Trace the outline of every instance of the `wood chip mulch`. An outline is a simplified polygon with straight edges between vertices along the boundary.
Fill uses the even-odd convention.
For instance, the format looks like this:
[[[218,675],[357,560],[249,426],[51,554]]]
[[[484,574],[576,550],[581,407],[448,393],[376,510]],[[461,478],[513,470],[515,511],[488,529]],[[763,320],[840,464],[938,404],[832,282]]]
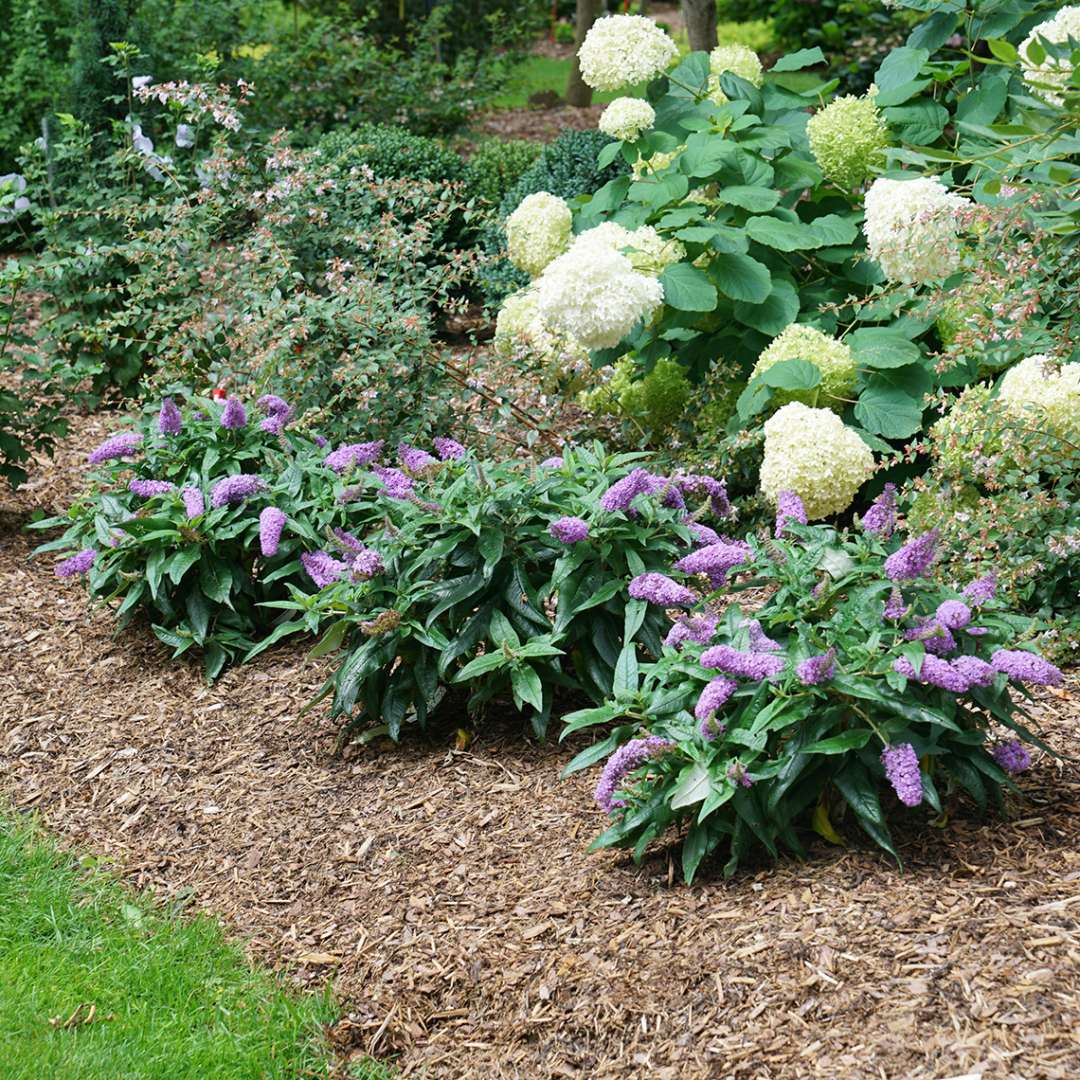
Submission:
[[[331,981],[346,1011],[333,1033],[343,1053],[394,1056],[405,1075],[439,1077],[621,1077],[789,1080],[800,1078],[1075,1080],[1080,1069],[1080,679],[1039,699],[1046,734],[1071,762],[1039,755],[1008,818],[981,820],[969,806],[955,805],[944,829],[918,823],[900,831],[903,873],[853,835],[844,849],[816,845],[809,862],[753,867],[729,883],[708,872],[689,890],[677,882],[677,852],[659,847],[637,868],[623,853],[586,854],[586,845],[603,823],[590,798],[594,776],[557,777],[575,747],[534,744],[511,722],[495,723],[463,751],[452,739],[371,745],[333,757],[336,732],[320,709],[301,713],[326,671],[292,650],[272,652],[207,688],[194,669],[170,662],[155,642],[132,632],[114,640],[108,616],[88,613],[79,590],[52,577],[50,559],[28,560],[30,540],[19,529],[30,508],[55,506],[77,489],[80,457],[111,425],[92,416],[19,496],[6,496],[0,521],[0,791],[23,811],[37,811],[71,846],[108,856],[131,883],[219,917],[262,959],[292,972],[305,986]]]

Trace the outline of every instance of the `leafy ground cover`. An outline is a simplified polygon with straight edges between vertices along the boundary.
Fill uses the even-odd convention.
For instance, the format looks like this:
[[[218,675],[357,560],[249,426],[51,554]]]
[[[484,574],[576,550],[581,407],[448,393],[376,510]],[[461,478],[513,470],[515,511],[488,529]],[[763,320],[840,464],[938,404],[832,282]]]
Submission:
[[[65,839],[115,859],[135,883],[221,915],[230,930],[248,936],[259,958],[292,967],[303,984],[319,987],[332,979],[345,1013],[333,1032],[343,1056],[401,1053],[400,1065],[440,1075],[747,1076],[767,1078],[887,1075],[926,1080],[975,1072],[988,1077],[1071,1078],[1080,1064],[1074,1033],[1080,1021],[1080,935],[1075,921],[1080,824],[1080,709],[1076,679],[1040,693],[1036,708],[1045,736],[1066,760],[1038,754],[1006,819],[986,822],[962,799],[952,805],[947,829],[905,822],[895,832],[904,872],[879,857],[851,820],[835,823],[844,846],[815,841],[808,861],[751,862],[735,880],[723,882],[718,865],[703,869],[691,892],[678,885],[678,847],[655,845],[639,868],[623,853],[584,854],[604,818],[590,800],[595,775],[556,776],[585,742],[523,744],[519,722],[491,722],[475,741],[358,745],[333,758],[338,729],[317,710],[301,712],[327,672],[284,645],[207,687],[195,666],[169,665],[159,644],[141,634],[114,640],[109,617],[84,611],[43,563],[26,561],[33,540],[14,529],[32,508],[62,506],[81,482],[85,452],[99,441],[105,420],[89,416],[30,486],[5,499],[10,515],[0,536],[0,642],[20,663],[6,665],[2,687],[11,721],[0,738],[0,787],[16,805],[36,809]]]
[[[212,920],[178,918],[125,891],[104,874],[88,872],[26,824],[0,817],[0,1032],[5,1075],[13,1080],[50,1076],[81,1080],[123,1076],[133,1079],[329,1076],[329,1049],[322,1029],[336,1018],[336,1008],[328,993],[301,995],[249,965]]]

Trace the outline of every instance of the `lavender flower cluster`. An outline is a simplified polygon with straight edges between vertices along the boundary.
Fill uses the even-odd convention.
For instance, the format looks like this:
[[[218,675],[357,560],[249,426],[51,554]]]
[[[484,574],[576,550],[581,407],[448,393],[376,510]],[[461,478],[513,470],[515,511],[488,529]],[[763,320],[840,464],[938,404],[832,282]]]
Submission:
[[[674,745],[671,741],[654,735],[649,735],[642,738],[630,740],[611,755],[606,763],[594,793],[595,802],[607,813],[625,806],[625,800],[616,797],[619,786],[625,776],[648,761],[655,758]]]

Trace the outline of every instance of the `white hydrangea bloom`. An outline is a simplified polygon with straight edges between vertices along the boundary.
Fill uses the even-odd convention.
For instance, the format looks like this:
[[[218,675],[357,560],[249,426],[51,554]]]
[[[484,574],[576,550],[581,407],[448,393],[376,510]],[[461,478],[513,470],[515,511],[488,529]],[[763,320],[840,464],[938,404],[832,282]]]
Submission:
[[[571,248],[599,243],[603,243],[626,256],[635,270],[657,276],[669,265],[682,260],[686,254],[685,246],[677,240],[664,238],[651,226],[642,226],[634,230],[629,230],[614,222],[605,222],[578,235]]]
[[[636,15],[618,14],[598,19],[589,30],[578,54],[582,80],[596,91],[611,91],[651,80],[664,72],[679,57],[678,49],[672,39],[649,18]]]
[[[960,212],[971,205],[970,200],[950,192],[936,177],[921,177],[909,180],[876,179],[866,193],[864,231],[867,239],[869,254],[889,280],[904,283],[917,283],[944,278],[957,269],[962,261],[958,234]]]
[[[546,363],[570,371],[590,371],[588,350],[566,336],[553,333],[544,323],[540,315],[536,285],[533,284],[510,295],[504,300],[497,317],[494,344],[497,351],[510,356],[516,349],[524,348]]]
[[[618,140],[633,142],[639,138],[642,132],[651,128],[655,121],[655,112],[651,105],[642,99],[627,97],[619,97],[612,101],[601,114],[598,125],[599,130]]]
[[[1071,441],[1080,440],[1080,363],[1062,365],[1050,356],[1039,354],[1027,358],[1010,369],[1002,379],[998,393],[998,399],[1010,413],[1040,424],[1053,434]]]
[[[707,90],[708,97],[717,104],[724,104],[729,100],[720,88],[720,78],[723,73],[729,72],[742,78],[756,87],[761,87],[764,80],[763,68],[759,58],[755,52],[744,45],[738,44],[716,46],[710,54],[710,71]]]
[[[798,401],[782,406],[764,425],[764,457],[759,480],[763,492],[774,504],[782,491],[793,491],[802,501],[809,520],[821,519],[847,509],[859,488],[873,471],[873,457],[869,449],[854,430],[845,426],[839,417],[829,409],[810,408]]]
[[[760,355],[751,373],[751,378],[760,375],[777,363],[787,360],[800,359],[816,364],[821,374],[821,384],[810,390],[773,390],[773,400],[781,405],[791,401],[801,401],[805,404],[822,404],[842,410],[853,392],[856,380],[856,364],[849,346],[813,327],[794,323],[783,330]]]
[[[1024,77],[1035,93],[1051,104],[1059,106],[1063,104],[1063,96],[1053,91],[1052,87],[1066,88],[1070,82],[1073,66],[1067,59],[1047,56],[1040,65],[1028,58],[1028,47],[1041,39],[1048,42],[1065,44],[1071,39],[1080,42],[1080,6],[1067,6],[1060,9],[1054,17],[1036,26],[1020,46],[1019,50]]]
[[[811,150],[824,175],[842,187],[850,189],[863,182],[872,169],[885,162],[885,150],[889,143],[888,133],[881,113],[875,103],[876,88],[872,87],[870,92],[862,97],[847,95],[838,98],[810,118],[807,124],[807,134]]]
[[[506,223],[508,256],[513,265],[534,277],[540,274],[549,263],[569,247],[572,229],[572,215],[569,207],[562,199],[547,192],[537,192],[526,197],[509,216]]]
[[[557,258],[548,266],[536,283],[539,313],[545,325],[557,334],[564,334],[591,350],[610,347],[619,343],[639,320],[648,320],[663,300],[663,288],[655,278],[636,271],[628,258],[617,250],[604,238],[591,237],[586,233],[579,236],[570,250]]]

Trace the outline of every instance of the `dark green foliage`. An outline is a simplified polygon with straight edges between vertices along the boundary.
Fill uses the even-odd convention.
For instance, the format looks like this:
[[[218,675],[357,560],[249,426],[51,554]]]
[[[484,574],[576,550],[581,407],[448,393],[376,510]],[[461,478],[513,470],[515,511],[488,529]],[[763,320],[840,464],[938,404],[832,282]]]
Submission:
[[[320,139],[317,145],[324,162],[342,176],[347,176],[352,168],[367,166],[379,180],[407,179],[441,182],[462,180],[466,166],[457,154],[435,138],[413,134],[402,127],[385,124],[366,124],[355,129],[334,131]]]
[[[128,41],[136,0],[75,0],[75,30],[70,95],[75,115],[93,131],[99,130],[111,119],[120,119],[125,113],[125,103],[112,100],[117,94],[117,84],[113,74],[103,61],[112,55],[112,43]]]
[[[470,194],[483,199],[495,207],[499,206],[508,192],[517,184],[522,176],[535,162],[544,149],[541,144],[523,140],[506,140],[491,138],[482,142],[468,160],[466,171],[466,184]]]

